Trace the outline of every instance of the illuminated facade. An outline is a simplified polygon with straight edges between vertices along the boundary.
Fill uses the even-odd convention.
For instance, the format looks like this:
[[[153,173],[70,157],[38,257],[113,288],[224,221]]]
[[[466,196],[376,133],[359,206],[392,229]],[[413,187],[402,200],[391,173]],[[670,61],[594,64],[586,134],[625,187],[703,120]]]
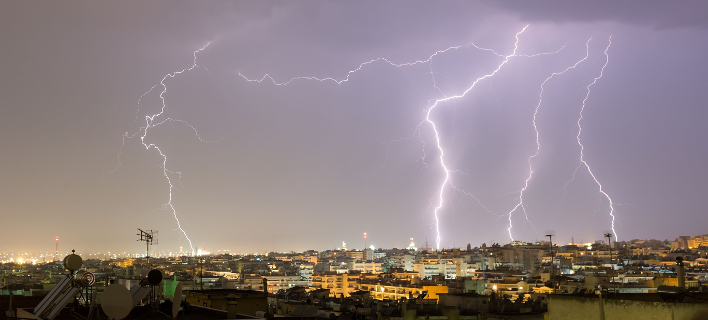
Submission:
[[[414,271],[418,273],[422,279],[432,279],[434,276],[443,275],[445,279],[455,279],[457,276],[457,267],[454,263],[450,262],[442,261],[421,261],[414,264]]]
[[[344,297],[349,297],[351,293],[358,290],[358,287],[354,281],[350,282],[349,279],[349,275],[345,273],[341,274],[327,274],[317,275],[313,276],[312,281],[312,287],[318,289],[329,289],[331,297],[340,297],[343,293]]]
[[[357,271],[363,273],[369,273],[376,274],[383,273],[384,265],[383,263],[369,260],[367,261],[353,261],[353,260],[346,264],[350,272],[351,271]]]
[[[361,283],[361,290],[370,292],[372,298],[379,300],[396,300],[400,301],[401,298],[415,298],[423,292],[428,292],[424,299],[433,299],[437,301],[439,298],[438,293],[448,293],[448,287],[443,285],[420,286],[407,283],[395,285],[396,284]]]

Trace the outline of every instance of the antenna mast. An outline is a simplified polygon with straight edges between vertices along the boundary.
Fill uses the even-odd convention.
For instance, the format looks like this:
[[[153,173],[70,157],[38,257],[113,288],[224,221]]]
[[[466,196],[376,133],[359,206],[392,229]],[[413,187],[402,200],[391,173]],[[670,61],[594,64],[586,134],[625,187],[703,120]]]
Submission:
[[[148,266],[150,257],[149,254],[150,250],[150,246],[154,244],[155,240],[155,236],[156,230],[149,230],[145,231],[139,228],[138,229],[140,233],[136,234],[140,237],[137,241],[142,241],[146,243],[146,256]]]

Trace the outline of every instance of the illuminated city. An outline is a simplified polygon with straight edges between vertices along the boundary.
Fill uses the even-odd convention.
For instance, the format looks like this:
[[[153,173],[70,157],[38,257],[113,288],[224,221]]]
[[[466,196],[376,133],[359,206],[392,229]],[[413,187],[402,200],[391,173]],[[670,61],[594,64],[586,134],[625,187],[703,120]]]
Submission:
[[[272,2],[222,1],[84,3],[22,1],[0,3],[4,68],[0,76],[0,212],[0,319],[255,319],[294,318],[301,320],[636,319],[708,319],[708,216],[705,209],[708,101],[708,3],[697,1],[615,1],[569,2],[557,0],[503,1]]]

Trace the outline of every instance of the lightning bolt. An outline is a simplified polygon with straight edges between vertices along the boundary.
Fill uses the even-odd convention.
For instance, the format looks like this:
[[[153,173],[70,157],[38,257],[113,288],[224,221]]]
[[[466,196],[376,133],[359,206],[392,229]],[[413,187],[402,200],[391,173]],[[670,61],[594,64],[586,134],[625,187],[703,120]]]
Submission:
[[[441,239],[439,227],[440,221],[438,212],[443,206],[445,188],[451,180],[451,173],[445,164],[444,159],[444,151],[441,145],[440,139],[440,135],[434,122],[429,118],[432,112],[440,103],[454,99],[458,99],[463,97],[475,87],[479,82],[496,74],[508,62],[511,57],[515,56],[518,49],[519,35],[525,31],[528,27],[527,24],[521,31],[517,32],[515,36],[516,40],[514,45],[514,49],[511,55],[504,56],[504,60],[490,73],[478,78],[464,91],[458,95],[437,99],[428,110],[425,119],[431,126],[435,134],[436,145],[440,154],[439,157],[440,163],[445,173],[445,177],[437,193],[438,197],[438,203],[434,210],[434,219],[436,231],[436,246],[439,251],[440,245]]]
[[[583,112],[590,94],[591,88],[598,80],[602,78],[605,68],[609,62],[608,50],[610,49],[612,43],[610,35],[608,42],[608,44],[604,52],[606,60],[600,71],[600,73],[586,88],[586,95],[583,101],[577,122],[578,126],[578,133],[576,137],[577,142],[580,147],[580,163],[575,171],[577,172],[578,168],[582,166],[585,166],[588,172],[598,186],[599,187],[599,191],[609,202],[610,211],[609,214],[611,218],[611,225],[612,231],[616,240],[618,239],[615,227],[615,217],[614,213],[615,211],[613,201],[607,192],[603,190],[603,186],[602,185],[595,175],[587,162],[584,158],[584,148],[580,138],[582,131],[581,121],[583,118]]]
[[[527,161],[529,165],[529,174],[525,182],[524,186],[519,193],[519,201],[508,214],[509,226],[507,229],[511,241],[514,241],[511,230],[512,230],[512,213],[521,207],[527,221],[529,221],[527,212],[524,203],[523,196],[529,185],[529,182],[532,178],[534,173],[532,160],[536,158],[539,154],[541,146],[539,139],[539,132],[536,121],[539,110],[543,101],[544,85],[554,77],[565,73],[577,67],[581,63],[587,59],[589,55],[589,46],[591,39],[586,42],[586,55],[572,66],[568,67],[562,71],[553,73],[542,82],[540,89],[538,104],[535,109],[532,121],[535,133],[536,145],[536,152],[528,158]]]
[[[424,60],[417,60],[413,62],[401,63],[396,63],[386,58],[381,57],[361,63],[358,67],[347,72],[346,78],[338,79],[331,77],[325,77],[323,78],[311,76],[301,76],[292,78],[284,82],[278,82],[273,77],[266,73],[261,79],[255,79],[249,78],[239,71],[238,74],[244,79],[249,82],[256,82],[260,83],[269,80],[274,84],[278,86],[284,86],[298,80],[309,80],[323,82],[330,81],[339,84],[349,81],[351,76],[364,68],[365,66],[370,65],[376,62],[383,62],[397,68],[427,63],[431,63],[434,57],[438,55],[446,52],[471,46],[477,49],[490,52],[500,57],[510,57],[502,55],[491,49],[478,46],[472,42],[465,45],[454,46],[441,50],[436,51]],[[527,57],[532,57],[557,53],[564,49],[567,45],[561,46],[561,48],[554,52],[547,52],[528,55],[514,55],[512,56]],[[434,74],[431,70],[430,75]],[[435,86],[436,89],[440,89]],[[529,26],[527,25],[524,29]]]
[[[307,80],[323,82],[330,81],[340,85],[349,81],[352,75],[361,70],[366,66],[378,62],[382,62],[398,68],[428,63],[434,88],[442,94],[443,98],[430,100],[424,118],[416,127],[413,134],[409,137],[390,141],[387,144],[410,139],[420,134],[421,127],[426,123],[430,125],[435,134],[435,140],[439,155],[440,164],[445,174],[436,195],[437,201],[432,201],[436,198],[431,199],[430,205],[426,211],[435,205],[433,222],[435,226],[436,236],[436,245],[439,250],[441,240],[439,212],[443,205],[445,197],[445,189],[448,185],[454,190],[473,197],[487,212],[492,213],[473,195],[463,190],[452,183],[452,172],[445,163],[445,154],[441,143],[441,139],[435,123],[431,118],[432,111],[443,102],[452,101],[466,96],[480,81],[490,78],[500,71],[512,57],[533,57],[558,53],[566,47],[566,44],[556,51],[531,54],[517,54],[518,48],[519,36],[528,28],[528,24],[515,34],[514,51],[508,55],[499,54],[492,49],[480,47],[473,43],[465,45],[450,47],[446,49],[437,51],[424,60],[418,60],[406,63],[396,63],[386,58],[377,58],[361,63],[358,67],[347,72],[344,78],[304,76],[295,77],[283,82],[277,82],[269,73],[258,79],[249,78],[239,71],[238,75],[247,81],[261,83],[268,80],[278,86],[284,86],[299,80]],[[438,55],[449,51],[470,46],[483,51],[488,51],[497,56],[503,58],[502,62],[491,72],[474,80],[470,86],[460,94],[450,96],[446,96],[436,84],[432,64],[433,59]],[[426,155],[424,151],[420,159],[427,168],[427,163],[425,163]],[[377,170],[381,169],[383,165]]]
[[[173,198],[172,192],[175,188],[172,179],[169,175],[176,175],[181,181],[181,172],[169,170],[167,166],[167,156],[156,144],[146,142],[148,131],[163,124],[169,123],[171,124],[176,123],[183,124],[191,128],[200,142],[211,143],[212,141],[202,139],[197,129],[186,121],[167,117],[159,119],[164,116],[167,107],[165,97],[167,90],[166,80],[191,71],[196,68],[202,68],[208,72],[208,69],[197,64],[197,54],[205,50],[211,44],[210,42],[193,52],[193,64],[188,68],[166,74],[159,83],[155,85],[149,90],[139,97],[138,102],[138,109],[135,114],[136,120],[140,109],[140,103],[143,98],[159,86],[162,90],[159,95],[162,105],[160,111],[154,114],[145,116],[145,125],[140,127],[138,131],[132,134],[126,132],[122,137],[122,143],[118,155],[118,165],[112,170],[106,173],[115,173],[122,165],[120,158],[127,139],[131,139],[139,135],[142,146],[147,150],[154,149],[159,153],[162,158],[162,164],[160,167],[165,178],[169,186],[168,193],[168,201],[161,207],[164,209],[170,209],[173,214],[176,224],[182,235],[186,238],[193,253],[195,249],[190,238],[182,227],[175,208],[172,202]]]

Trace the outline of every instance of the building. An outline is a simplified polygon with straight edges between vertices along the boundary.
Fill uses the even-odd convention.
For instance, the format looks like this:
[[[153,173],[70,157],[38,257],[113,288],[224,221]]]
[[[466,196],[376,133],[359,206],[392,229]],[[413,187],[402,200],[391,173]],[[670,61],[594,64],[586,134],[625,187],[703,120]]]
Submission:
[[[314,270],[314,264],[304,264],[304,263],[299,265],[299,272],[301,280],[304,281],[308,282],[307,286],[311,285],[312,277]]]
[[[354,282],[349,282],[349,275],[346,273],[327,273],[313,276],[312,281],[312,287],[316,289],[328,289],[331,297],[338,297],[342,295],[347,298],[350,294],[358,289]]]
[[[188,290],[182,292],[186,297],[186,302],[195,305],[226,311],[229,304],[229,300],[236,302],[236,313],[255,316],[257,311],[268,311],[268,307],[267,294],[261,291],[230,289],[214,289],[210,290]]]
[[[349,271],[356,271],[362,273],[367,273],[378,274],[384,272],[384,265],[382,262],[378,262],[370,260],[366,261],[358,260],[352,260],[346,264]]]
[[[434,276],[443,275],[445,279],[455,279],[457,276],[457,267],[454,263],[445,261],[438,261],[422,260],[414,264],[414,271],[417,272],[422,279],[432,279]]]
[[[419,297],[419,295],[424,294],[424,299],[433,300],[437,303],[439,298],[438,294],[448,293],[448,287],[443,285],[430,285],[416,284],[409,282],[390,282],[378,283],[373,281],[369,282],[362,281],[360,287],[362,291],[369,291],[372,298],[378,300],[390,300],[397,301],[402,298],[411,299]]]

